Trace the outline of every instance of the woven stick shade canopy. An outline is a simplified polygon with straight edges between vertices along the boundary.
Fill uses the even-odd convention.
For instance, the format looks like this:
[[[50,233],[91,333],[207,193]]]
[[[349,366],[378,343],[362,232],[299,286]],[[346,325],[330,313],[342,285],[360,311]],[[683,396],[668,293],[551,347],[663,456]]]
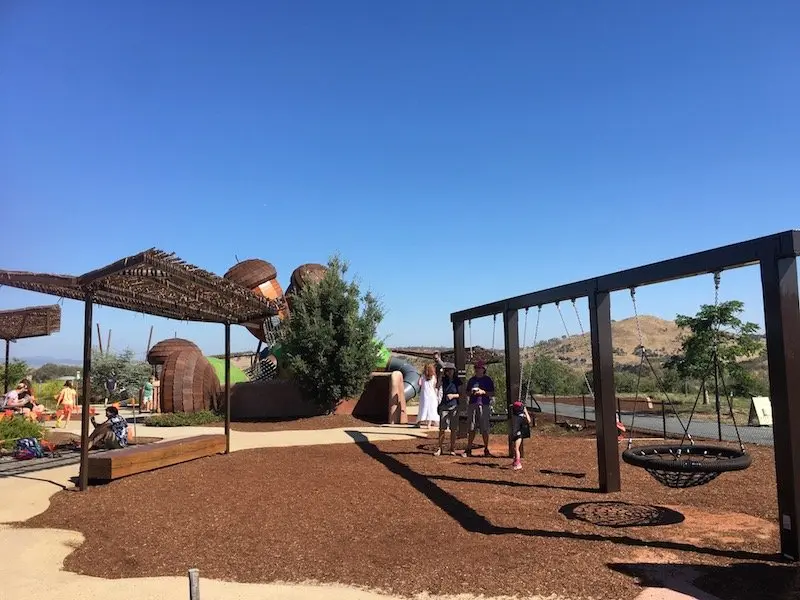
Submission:
[[[170,253],[155,249],[151,249],[80,276],[72,276],[0,270],[0,284],[71,299],[84,300],[90,293],[94,303],[179,320],[241,324],[277,314],[277,303],[256,295],[243,286],[187,263]]]
[[[37,337],[47,336],[60,330],[61,318],[61,306],[57,305],[40,306],[0,311],[0,339],[7,340],[16,340]]]

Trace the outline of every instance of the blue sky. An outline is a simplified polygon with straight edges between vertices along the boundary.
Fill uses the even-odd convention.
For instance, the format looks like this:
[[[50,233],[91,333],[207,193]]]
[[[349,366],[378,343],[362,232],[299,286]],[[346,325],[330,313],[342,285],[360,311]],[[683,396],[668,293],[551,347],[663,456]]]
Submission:
[[[590,276],[800,226],[800,76],[800,6],[797,2],[601,3],[436,1],[159,2],[10,1],[0,9],[0,191],[7,237],[0,268],[80,274],[146,248],[157,246],[222,275],[238,258],[260,257],[275,264],[284,287],[294,267],[341,252],[363,283],[381,296],[388,311],[380,332],[393,344],[451,344],[450,311]],[[151,323],[156,340],[176,334],[193,339],[209,352],[222,351],[222,326],[177,323],[101,307],[95,313],[104,330],[112,329],[112,345],[143,351]],[[644,312],[669,318],[694,311],[714,294],[710,277],[642,289],[638,296]],[[16,344],[15,355],[81,356],[82,304],[66,300],[60,334]],[[757,269],[725,274],[722,297],[744,299],[748,318],[763,323]],[[2,287],[0,309],[50,302],[47,296]],[[543,309],[543,337],[563,333],[555,308]],[[474,342],[491,344],[491,319],[474,323]],[[234,328],[234,350],[250,349],[256,342],[243,328]],[[629,297],[614,295],[614,318],[631,315]]]

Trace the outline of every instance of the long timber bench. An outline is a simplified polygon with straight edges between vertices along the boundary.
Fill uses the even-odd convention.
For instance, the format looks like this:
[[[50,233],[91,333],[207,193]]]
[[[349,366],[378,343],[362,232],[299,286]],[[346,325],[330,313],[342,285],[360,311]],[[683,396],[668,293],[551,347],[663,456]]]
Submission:
[[[225,452],[225,436],[221,434],[209,434],[134,446],[90,455],[88,462],[88,476],[89,480],[109,481],[123,477]]]

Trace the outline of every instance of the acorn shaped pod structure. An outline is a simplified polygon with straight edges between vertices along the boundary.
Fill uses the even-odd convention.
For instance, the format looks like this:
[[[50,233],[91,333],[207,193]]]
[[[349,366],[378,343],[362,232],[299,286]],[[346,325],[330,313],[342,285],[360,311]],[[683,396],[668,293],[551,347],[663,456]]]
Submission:
[[[148,363],[152,365],[163,365],[169,355],[180,349],[192,349],[201,352],[199,347],[189,340],[178,338],[168,338],[157,343],[148,351],[146,359]]]
[[[319,283],[324,277],[328,269],[323,265],[315,263],[307,263],[296,268],[292,273],[290,279],[290,283],[286,291],[287,303],[291,306],[292,297],[295,293],[299,293],[303,287],[311,283]]]
[[[154,346],[148,354],[148,363],[153,364],[162,364],[161,383],[161,407],[163,412],[183,412],[192,413],[204,410],[214,410],[220,408],[221,385],[213,367],[194,343],[174,338],[162,341]]]
[[[277,279],[277,271],[271,263],[258,259],[249,259],[240,262],[233,266],[225,273],[224,278],[231,280],[270,300],[277,300],[283,297],[284,293]],[[262,327],[248,326],[247,329],[257,338],[263,342],[268,342]],[[280,311],[278,316],[282,320],[288,317],[288,307]]]

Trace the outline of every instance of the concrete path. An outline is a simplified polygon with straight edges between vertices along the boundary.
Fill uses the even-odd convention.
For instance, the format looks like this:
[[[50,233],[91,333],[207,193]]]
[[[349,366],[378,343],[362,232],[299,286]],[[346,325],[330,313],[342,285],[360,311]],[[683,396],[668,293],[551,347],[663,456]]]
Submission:
[[[0,593],[0,600],[51,600],[56,597],[77,600],[112,597],[122,600],[186,600],[188,596],[188,580],[184,577],[145,577],[133,579],[104,579],[80,575],[62,570],[63,561],[70,552],[85,541],[79,532],[51,529],[16,529],[7,524],[24,521],[47,510],[52,496],[59,491],[73,487],[72,480],[78,476],[78,464],[74,464],[0,479],[0,548],[12,548],[19,556],[35,557],[29,567],[5,570]],[[231,431],[231,449],[237,451],[254,448],[347,443],[427,437],[427,430],[406,426],[377,426],[320,430],[260,432]],[[201,574],[201,593],[203,600],[314,600],[334,597],[341,600],[402,600],[398,597],[348,586],[316,584],[249,584],[203,579]],[[223,433],[219,427],[188,427],[166,428],[137,425],[137,436],[171,439],[209,433]],[[645,588],[637,600],[718,600],[708,595],[689,596],[663,588]],[[545,596],[530,596],[527,600],[571,600],[563,596],[549,595]],[[473,600],[475,596],[462,594],[457,596],[448,596],[446,600]],[[67,430],[79,434],[80,423],[74,421]],[[419,600],[434,600],[436,596],[422,595]],[[511,600],[511,596],[499,598],[495,600]]]

